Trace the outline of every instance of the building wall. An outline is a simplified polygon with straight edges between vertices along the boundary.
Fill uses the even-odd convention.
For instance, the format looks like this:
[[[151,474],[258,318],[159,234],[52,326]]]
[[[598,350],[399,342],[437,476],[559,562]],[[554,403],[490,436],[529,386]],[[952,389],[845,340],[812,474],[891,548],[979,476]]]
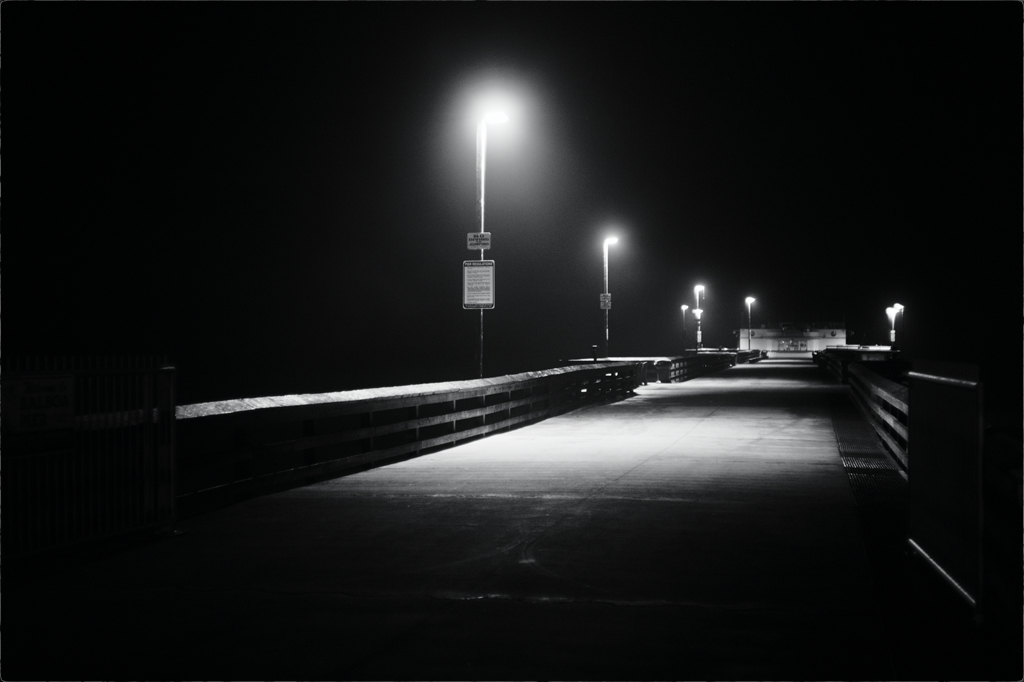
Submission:
[[[827,329],[752,329],[754,335],[750,335],[750,329],[739,329],[740,348],[746,350],[748,338],[751,349],[767,351],[769,356],[794,357],[809,357],[812,351],[824,350],[829,346],[846,345],[846,330],[833,328]]]

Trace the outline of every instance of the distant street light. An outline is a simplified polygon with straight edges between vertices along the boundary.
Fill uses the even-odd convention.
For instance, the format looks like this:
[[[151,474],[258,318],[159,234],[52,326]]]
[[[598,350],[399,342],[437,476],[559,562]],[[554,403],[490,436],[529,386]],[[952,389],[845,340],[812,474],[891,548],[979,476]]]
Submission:
[[[905,307],[899,303],[895,303],[892,307],[887,308],[886,311],[891,323],[890,339],[890,343],[894,345],[896,340],[895,323],[896,315],[902,312]]]
[[[685,321],[686,317],[685,313],[690,307],[684,304],[680,307],[683,314],[683,326],[684,354],[686,349]]]
[[[609,245],[618,243],[617,237],[609,237],[604,240],[603,245],[604,281],[604,294],[602,298],[602,308],[604,309],[605,327],[605,357],[610,358],[609,343],[609,313],[611,304],[610,300],[609,283],[608,254],[608,249]]]
[[[751,313],[751,304],[757,300],[752,297],[748,297],[745,299],[748,309],[748,333],[747,337],[748,341],[748,350],[752,350],[751,336],[752,332]]]
[[[700,294],[704,292],[705,288],[703,285],[696,285],[694,289],[696,301],[696,306],[693,311],[697,320],[697,347],[698,349],[702,347],[701,316],[703,311],[700,307]]]
[[[476,147],[477,200],[477,211],[481,233],[485,232],[485,186],[486,164],[487,124],[508,122],[508,118],[504,113],[494,112],[486,114],[477,125]],[[484,335],[484,309],[480,308],[480,341],[479,364],[479,377],[483,379]],[[480,248],[480,261],[485,259],[485,249]]]

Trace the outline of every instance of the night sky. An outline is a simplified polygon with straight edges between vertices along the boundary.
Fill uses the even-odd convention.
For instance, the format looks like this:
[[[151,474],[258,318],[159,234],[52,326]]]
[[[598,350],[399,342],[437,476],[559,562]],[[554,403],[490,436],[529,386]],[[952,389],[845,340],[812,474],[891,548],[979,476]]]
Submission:
[[[1022,281],[1022,8],[1020,3],[530,3],[4,3],[0,9],[4,27],[3,351],[6,355],[166,353],[179,369],[179,402],[474,378],[479,315],[461,307],[462,261],[480,255],[465,248],[466,232],[475,231],[475,122],[488,105],[507,110],[510,122],[489,128],[487,221],[497,273],[497,308],[485,314],[487,376],[556,366],[561,359],[585,356],[603,337],[601,243],[611,233],[611,350],[616,355],[677,354],[683,347],[681,304],[693,305],[693,285],[706,285],[704,344],[733,346],[746,316],[744,297],[754,295],[753,324],[845,321],[854,343],[888,343],[887,305],[907,306],[902,339],[910,357],[982,362],[986,380],[1020,398]]]

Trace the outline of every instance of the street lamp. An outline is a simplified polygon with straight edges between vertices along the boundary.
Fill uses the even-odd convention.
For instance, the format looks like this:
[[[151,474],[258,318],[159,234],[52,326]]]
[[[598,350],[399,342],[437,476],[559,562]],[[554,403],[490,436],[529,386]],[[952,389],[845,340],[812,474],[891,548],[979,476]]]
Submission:
[[[683,324],[684,354],[686,349],[685,347],[686,345],[685,332],[685,321],[686,317],[685,313],[689,308],[689,306],[684,304],[680,307],[683,314]]]
[[[604,310],[605,330],[605,357],[610,358],[609,343],[609,312],[611,305],[609,286],[608,257],[608,249],[609,245],[618,243],[617,237],[609,237],[604,240],[603,245],[604,281],[604,290],[601,302],[601,306]]]
[[[700,307],[700,294],[704,292],[705,288],[703,285],[698,285],[694,287],[694,291],[696,300],[696,306],[693,311],[697,320],[697,347],[699,350],[702,346],[701,316],[703,312]]]
[[[751,350],[751,335],[752,331],[751,314],[751,304],[757,300],[752,297],[748,297],[745,299],[748,309],[748,350]]]
[[[476,137],[476,163],[477,185],[477,211],[481,234],[485,232],[485,186],[486,164],[487,123],[501,123],[509,121],[506,114],[499,112],[493,112],[485,115],[478,123]],[[484,331],[484,309],[480,308],[480,341],[479,364],[479,377],[483,379]],[[480,248],[480,261],[485,259],[485,248]]]
[[[892,307],[887,308],[886,311],[891,323],[890,340],[890,344],[895,344],[896,337],[895,328],[895,323],[896,315],[902,312],[905,307],[899,303],[895,303]]]

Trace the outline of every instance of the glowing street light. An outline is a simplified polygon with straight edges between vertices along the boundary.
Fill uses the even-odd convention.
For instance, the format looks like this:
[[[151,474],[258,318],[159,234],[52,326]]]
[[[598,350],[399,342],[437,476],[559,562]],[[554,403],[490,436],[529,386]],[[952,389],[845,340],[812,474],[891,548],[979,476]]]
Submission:
[[[895,324],[896,315],[901,313],[904,309],[906,307],[896,302],[892,307],[886,308],[886,312],[891,322],[890,341],[891,344],[895,344],[896,339]]]
[[[608,253],[608,246],[618,242],[618,237],[609,237],[604,240],[603,245],[604,281],[604,290],[601,303],[604,310],[605,326],[605,358],[610,357],[609,344],[609,314],[611,303],[609,288]]]
[[[700,307],[700,295],[704,292],[705,288],[703,285],[698,285],[694,287],[694,291],[696,300],[696,306],[693,311],[697,321],[697,348],[702,348],[701,314],[702,316],[703,311]]]
[[[487,129],[488,123],[501,123],[509,121],[506,114],[499,112],[492,112],[487,114],[478,122],[476,137],[476,163],[477,185],[477,215],[480,227],[480,233],[485,233],[485,187],[486,165]],[[479,364],[479,377],[483,379],[484,333],[484,309],[480,308],[480,341]],[[480,248],[480,261],[485,259],[485,248]]]
[[[745,299],[748,309],[748,350],[751,350],[752,345],[751,340],[752,327],[751,318],[751,304],[757,300],[752,297],[748,297]]]
[[[685,313],[689,308],[689,306],[684,304],[680,307],[683,314],[683,329],[684,349],[685,353],[686,340],[685,335],[685,321],[686,317]]]

